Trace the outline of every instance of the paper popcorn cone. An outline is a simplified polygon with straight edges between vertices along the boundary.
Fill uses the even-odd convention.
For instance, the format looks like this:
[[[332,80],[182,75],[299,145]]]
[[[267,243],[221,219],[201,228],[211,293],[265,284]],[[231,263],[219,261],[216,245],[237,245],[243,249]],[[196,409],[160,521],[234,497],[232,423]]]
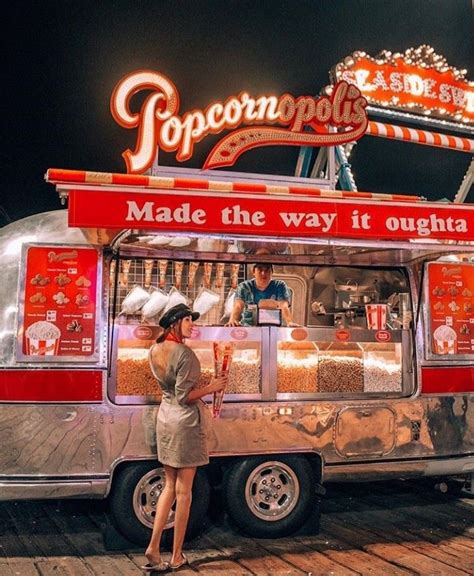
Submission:
[[[213,342],[215,376],[226,375],[229,373],[233,355],[234,347],[232,343],[225,343]],[[217,419],[220,415],[225,389],[218,392],[214,392],[213,397],[213,417]]]

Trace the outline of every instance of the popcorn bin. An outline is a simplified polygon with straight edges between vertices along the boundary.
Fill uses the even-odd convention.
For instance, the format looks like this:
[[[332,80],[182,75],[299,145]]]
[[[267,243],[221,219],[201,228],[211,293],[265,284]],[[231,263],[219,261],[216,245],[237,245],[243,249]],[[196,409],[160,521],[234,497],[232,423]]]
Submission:
[[[26,331],[26,354],[33,356],[53,356],[58,354],[61,331],[53,324],[46,321],[39,321],[29,326]]]
[[[367,323],[368,329],[375,330],[386,330],[386,324],[387,320],[388,306],[385,304],[368,304],[365,306],[366,310]]]
[[[434,332],[433,336],[434,344],[434,350],[435,354],[440,355],[457,354],[457,335],[454,329],[446,325],[442,325],[437,328]]]

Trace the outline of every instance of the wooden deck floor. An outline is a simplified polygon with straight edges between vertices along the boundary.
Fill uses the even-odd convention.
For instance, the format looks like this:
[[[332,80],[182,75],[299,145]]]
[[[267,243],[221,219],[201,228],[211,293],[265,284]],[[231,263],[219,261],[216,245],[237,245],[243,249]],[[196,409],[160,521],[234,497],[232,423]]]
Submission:
[[[214,513],[213,522],[202,537],[187,544],[191,567],[178,571],[183,576],[191,574],[256,575],[294,575],[301,574],[347,576],[363,575],[386,576],[394,575],[464,576],[474,574],[474,500],[460,497],[456,490],[443,494],[433,489],[434,481],[401,482],[331,486],[322,500],[322,516],[319,534],[300,535],[277,540],[258,540],[241,536],[222,514]],[[113,551],[103,543],[107,523],[106,506],[102,501],[63,501],[0,503],[0,576],[89,576],[93,575],[110,576],[141,574],[139,567],[145,560],[142,550],[125,548]]]

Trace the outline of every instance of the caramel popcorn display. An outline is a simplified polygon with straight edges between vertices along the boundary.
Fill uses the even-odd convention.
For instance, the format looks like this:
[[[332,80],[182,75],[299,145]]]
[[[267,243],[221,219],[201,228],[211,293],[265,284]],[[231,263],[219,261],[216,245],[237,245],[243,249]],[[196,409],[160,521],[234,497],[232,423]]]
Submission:
[[[157,381],[154,377],[149,366],[148,355],[148,350],[130,350],[127,351],[121,350],[121,356],[117,361],[117,376],[116,391],[117,395],[137,396],[156,396],[161,399],[161,390]]]
[[[261,386],[261,366],[259,360],[250,360],[234,358],[229,372],[229,381],[225,391],[225,393],[232,394],[259,394]]]
[[[352,393],[363,392],[364,388],[364,369],[362,359],[355,356],[345,355],[342,351],[338,354],[330,355],[326,353],[320,356],[319,363],[319,371],[318,375],[319,389],[321,393],[347,392]]]
[[[278,358],[277,377],[277,391],[281,393],[313,393],[318,392],[318,356],[312,355],[305,358],[297,358],[285,353]]]

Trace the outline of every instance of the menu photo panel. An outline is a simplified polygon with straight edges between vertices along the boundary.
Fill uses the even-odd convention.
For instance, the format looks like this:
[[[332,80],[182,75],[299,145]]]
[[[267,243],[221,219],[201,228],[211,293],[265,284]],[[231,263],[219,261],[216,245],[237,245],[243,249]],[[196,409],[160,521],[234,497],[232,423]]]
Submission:
[[[100,302],[99,294],[100,280],[99,251],[94,248],[73,245],[69,246],[51,245],[26,245],[23,254],[20,293],[17,358],[21,361],[34,362],[64,362],[68,361],[89,362],[98,360],[99,356],[98,327]]]
[[[474,355],[474,263],[444,261],[442,262],[433,262],[428,264],[428,280],[427,284],[428,296],[427,300],[429,313],[429,322],[427,328],[433,357],[438,358],[453,356]]]

